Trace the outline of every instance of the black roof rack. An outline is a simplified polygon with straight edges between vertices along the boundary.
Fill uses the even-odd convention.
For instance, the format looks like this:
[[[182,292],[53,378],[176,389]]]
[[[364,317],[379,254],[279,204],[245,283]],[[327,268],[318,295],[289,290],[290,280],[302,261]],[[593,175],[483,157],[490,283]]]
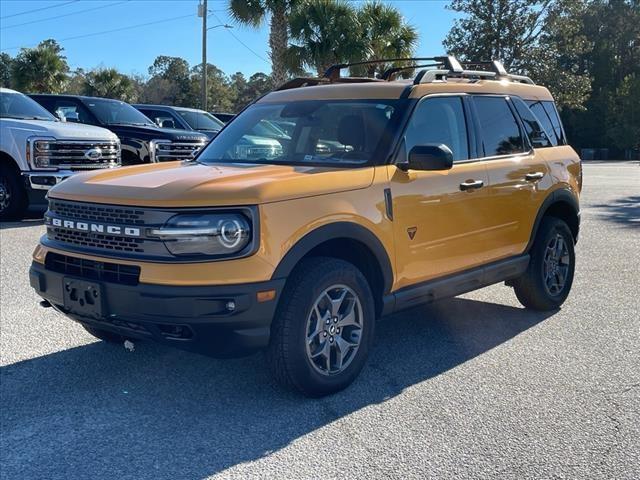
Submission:
[[[402,70],[421,69],[413,80],[414,85],[439,81],[444,81],[448,78],[462,78],[472,80],[505,80],[530,84],[535,84],[530,78],[522,75],[509,74],[499,60],[467,62],[460,63],[452,54],[447,56],[398,58],[373,60],[332,65],[326,71],[322,77],[300,77],[292,79],[275,90],[284,90],[306,86],[324,85],[334,83],[347,83],[386,82],[394,80],[396,74]],[[340,73],[343,69],[355,66],[380,64],[398,62],[412,62],[412,64],[388,68],[378,78],[360,77],[341,77]],[[423,64],[416,64],[425,61],[435,63]]]
[[[416,62],[423,61],[432,61],[436,62],[444,68],[456,72],[462,72],[463,68],[462,67],[454,56],[423,57],[396,58],[373,60],[349,63],[337,64],[330,66],[326,71],[323,77],[334,81],[340,78],[340,71],[343,69],[354,66],[369,65],[406,61]]]

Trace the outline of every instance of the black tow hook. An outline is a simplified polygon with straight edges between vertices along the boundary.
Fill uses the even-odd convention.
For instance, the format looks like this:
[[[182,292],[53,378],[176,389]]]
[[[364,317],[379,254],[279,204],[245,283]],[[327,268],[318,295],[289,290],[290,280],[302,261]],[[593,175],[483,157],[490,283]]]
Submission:
[[[39,305],[44,308],[48,308],[52,307],[51,303],[47,300],[43,300],[39,302]]]

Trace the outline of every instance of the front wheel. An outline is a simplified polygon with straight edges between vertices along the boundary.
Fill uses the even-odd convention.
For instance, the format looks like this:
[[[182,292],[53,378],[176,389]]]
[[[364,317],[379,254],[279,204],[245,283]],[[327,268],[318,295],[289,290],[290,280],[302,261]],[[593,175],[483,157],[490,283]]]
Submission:
[[[346,387],[357,377],[364,365],[373,339],[375,319],[374,301],[367,280],[356,267],[345,261],[326,257],[303,260],[288,280],[272,327],[271,340],[266,352],[267,360],[275,379],[282,385],[295,389],[310,397],[318,397],[334,393]]]
[[[565,222],[555,217],[544,217],[541,223],[531,250],[531,259],[527,270],[523,275],[512,282],[516,296],[522,305],[531,309],[543,311],[553,310],[559,308],[567,298],[573,282],[575,263],[574,240],[572,233]]]
[[[22,184],[20,174],[14,169],[6,165],[0,164],[0,220],[17,220],[21,219],[27,206],[27,195],[24,187]]]

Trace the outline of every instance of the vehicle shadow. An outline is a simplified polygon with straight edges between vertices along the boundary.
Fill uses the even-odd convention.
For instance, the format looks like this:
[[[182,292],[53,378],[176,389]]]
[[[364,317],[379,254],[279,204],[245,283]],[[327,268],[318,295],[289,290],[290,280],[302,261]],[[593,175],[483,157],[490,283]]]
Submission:
[[[23,219],[19,221],[4,221],[0,222],[0,230],[8,229],[29,227],[43,225],[44,223],[43,217],[44,213],[44,210],[32,210],[30,209],[25,215]]]
[[[636,227],[640,227],[640,196],[636,195],[623,198],[620,198],[608,204],[595,205],[595,208],[603,210],[599,215],[603,220],[609,221],[627,226]]]
[[[412,386],[429,380],[500,345],[541,322],[551,314],[466,299],[455,298],[415,309],[383,320],[378,324],[376,345],[371,354],[368,365],[353,385],[343,392],[320,400],[308,399],[281,389],[270,380],[260,354],[236,360],[216,360],[147,343],[138,344],[132,354],[121,347],[98,342],[6,366],[0,369],[3,471],[7,478],[186,478],[201,479],[241,463],[258,459],[282,448],[301,437],[364,407],[384,402]]]

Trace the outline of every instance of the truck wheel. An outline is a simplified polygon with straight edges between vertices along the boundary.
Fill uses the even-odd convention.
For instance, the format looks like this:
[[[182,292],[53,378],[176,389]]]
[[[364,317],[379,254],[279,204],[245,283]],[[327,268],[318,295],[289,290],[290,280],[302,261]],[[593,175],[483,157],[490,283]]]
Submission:
[[[271,340],[266,352],[267,361],[276,380],[283,386],[295,389],[308,396],[321,397],[342,390],[354,380],[364,366],[374,336],[375,314],[373,297],[367,281],[361,272],[350,263],[333,258],[320,257],[303,260],[291,275],[283,292],[271,330]]]
[[[546,217],[542,220],[531,251],[531,259],[527,270],[523,275],[512,282],[517,297],[521,304],[527,308],[543,311],[558,309],[566,299],[570,291],[573,281],[575,265],[574,238],[569,228],[565,222],[555,217]]]
[[[20,174],[13,168],[4,164],[0,164],[0,220],[4,220],[21,219],[27,206],[27,197],[25,189],[22,183]]]
[[[122,343],[125,339],[125,337],[110,331],[105,330],[84,325],[82,325],[85,330],[90,334],[95,337],[106,342],[111,343]]]

